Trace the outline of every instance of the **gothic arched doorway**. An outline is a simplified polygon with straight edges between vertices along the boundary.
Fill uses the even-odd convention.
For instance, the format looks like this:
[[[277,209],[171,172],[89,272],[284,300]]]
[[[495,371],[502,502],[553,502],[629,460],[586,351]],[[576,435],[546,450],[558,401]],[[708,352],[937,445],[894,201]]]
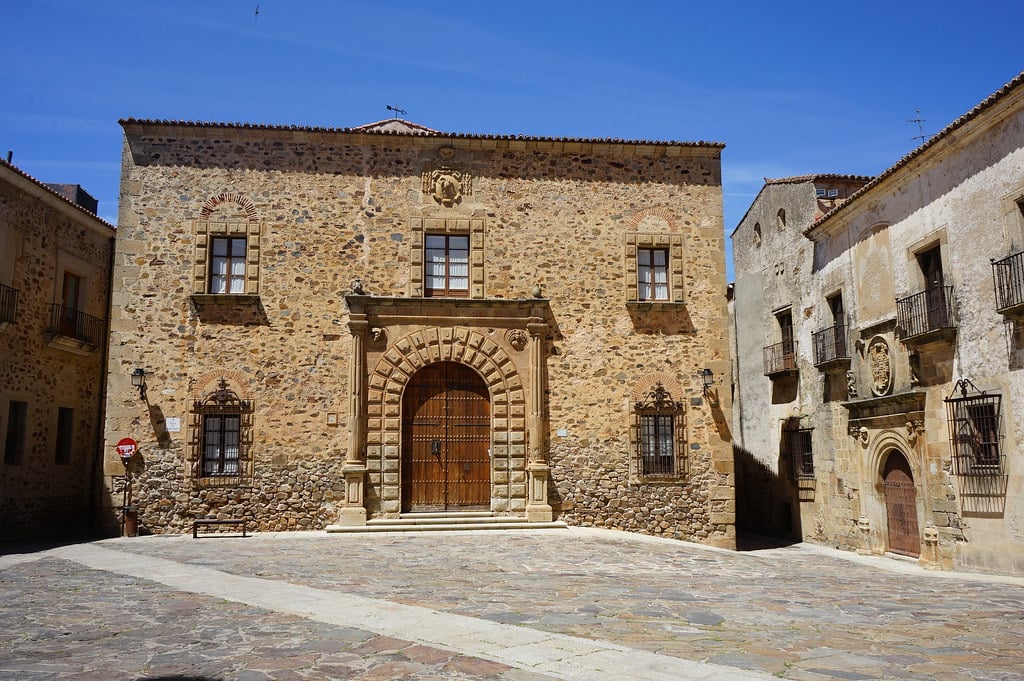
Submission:
[[[891,450],[887,456],[883,470],[883,484],[887,516],[888,536],[888,551],[914,557],[920,556],[920,538],[918,528],[916,493],[912,472],[906,458],[896,450]]]
[[[490,509],[490,455],[491,435],[489,391],[485,382],[472,368],[453,362],[440,362],[423,368],[414,375],[405,389],[402,404],[402,512]]]

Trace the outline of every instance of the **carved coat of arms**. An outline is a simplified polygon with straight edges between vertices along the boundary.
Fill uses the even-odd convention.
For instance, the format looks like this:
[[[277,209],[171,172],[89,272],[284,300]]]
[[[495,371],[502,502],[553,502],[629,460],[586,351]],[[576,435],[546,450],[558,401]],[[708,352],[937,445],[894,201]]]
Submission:
[[[872,392],[877,396],[882,396],[888,394],[892,386],[892,366],[890,349],[888,344],[882,337],[877,337],[871,341],[868,350],[868,362],[872,379]]]
[[[442,167],[423,174],[423,194],[432,196],[441,206],[450,207],[461,202],[464,195],[472,194],[471,174],[461,172],[448,167]]]

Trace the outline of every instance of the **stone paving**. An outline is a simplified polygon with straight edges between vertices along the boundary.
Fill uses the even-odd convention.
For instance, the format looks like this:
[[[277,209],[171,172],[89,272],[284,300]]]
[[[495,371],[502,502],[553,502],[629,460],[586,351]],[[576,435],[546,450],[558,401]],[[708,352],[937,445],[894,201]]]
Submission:
[[[944,681],[1024,679],[1024,580],[926,571],[892,558],[866,558],[806,545],[737,554],[619,532],[573,529],[568,531],[441,533],[379,535],[267,534],[249,538],[156,537],[100,541],[93,546],[119,551],[127,565],[146,556],[168,560],[186,570],[207,570],[371,599],[590,641],[696,662],[789,679],[936,679]],[[0,594],[5,604],[0,637],[0,679],[155,678],[172,674],[223,680],[343,678],[374,679],[536,679],[553,677],[528,663],[505,663],[426,644],[412,625],[405,637],[382,636],[365,628],[340,627],[167,587],[134,577],[90,570],[77,563],[57,559],[61,551],[0,557]]]

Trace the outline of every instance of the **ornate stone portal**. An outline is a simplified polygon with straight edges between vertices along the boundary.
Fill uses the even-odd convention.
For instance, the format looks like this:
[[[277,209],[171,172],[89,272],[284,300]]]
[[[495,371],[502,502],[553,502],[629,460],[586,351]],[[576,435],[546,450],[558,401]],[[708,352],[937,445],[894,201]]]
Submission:
[[[525,514],[529,521],[551,521],[554,515],[548,500],[547,402],[544,390],[548,341],[554,332],[547,300],[469,300],[390,298],[350,295],[345,298],[350,312],[352,347],[349,400],[349,446],[343,469],[346,482],[346,498],[335,525],[341,526],[365,525],[368,516],[397,516],[402,507],[402,397],[406,386],[419,369],[437,362],[457,362],[473,368],[487,384],[492,408],[491,467],[497,475],[491,486],[491,511],[513,515]],[[369,336],[375,329],[388,340],[378,348]]]

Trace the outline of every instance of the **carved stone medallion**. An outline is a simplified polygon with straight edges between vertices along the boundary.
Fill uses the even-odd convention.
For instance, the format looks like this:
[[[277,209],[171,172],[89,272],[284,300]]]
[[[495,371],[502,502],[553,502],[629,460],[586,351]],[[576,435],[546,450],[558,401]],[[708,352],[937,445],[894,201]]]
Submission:
[[[872,380],[871,385],[873,394],[877,396],[887,395],[892,387],[892,365],[890,348],[884,337],[876,336],[871,341],[868,348],[867,358]]]
[[[507,332],[506,339],[510,346],[517,351],[521,351],[527,346],[528,338],[527,333],[520,329],[512,329]]]
[[[472,185],[470,175],[445,166],[443,167],[423,173],[423,194],[432,196],[436,202],[445,207],[451,207],[461,202],[464,195],[472,194]]]

